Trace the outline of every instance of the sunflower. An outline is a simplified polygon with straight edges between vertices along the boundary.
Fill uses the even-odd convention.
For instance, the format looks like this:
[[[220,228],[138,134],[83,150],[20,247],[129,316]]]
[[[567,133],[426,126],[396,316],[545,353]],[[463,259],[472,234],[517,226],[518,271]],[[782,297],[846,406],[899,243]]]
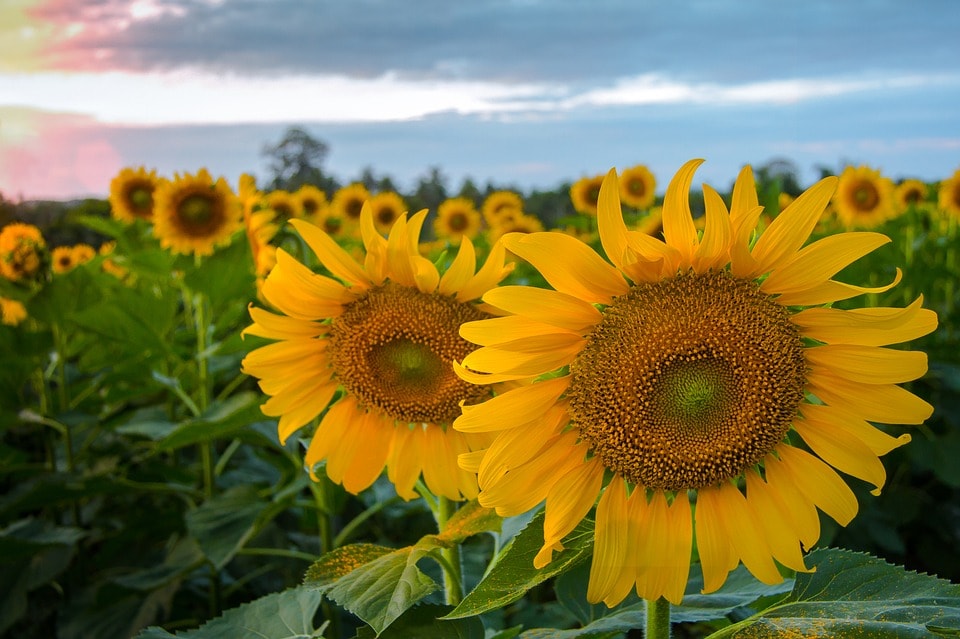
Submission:
[[[464,382],[453,371],[452,362],[468,355],[475,347],[457,335],[460,324],[490,316],[476,300],[508,274],[503,247],[495,247],[477,272],[473,243],[464,241],[449,269],[441,277],[434,265],[417,252],[418,237],[427,211],[398,218],[386,239],[376,230],[370,203],[364,205],[360,221],[366,252],[362,267],[322,229],[298,219],[291,223],[335,279],[316,274],[279,248],[277,264],[262,286],[263,298],[280,313],[250,307],[253,324],[243,332],[276,341],[250,352],[242,362],[244,372],[259,378],[262,390],[272,397],[262,406],[264,414],[279,418],[278,429],[281,443],[318,415],[323,414],[305,454],[305,465],[313,477],[315,465],[326,459],[326,474],[353,494],[368,488],[385,468],[399,495],[407,500],[416,496],[414,486],[420,475],[431,492],[451,499],[472,498],[478,494],[475,475],[458,468],[457,456],[490,442],[488,437],[462,434],[449,427],[463,403],[473,404],[490,396],[491,387]]]
[[[10,298],[0,297],[0,323],[10,326],[18,326],[27,316],[27,311],[23,304],[19,301]]]
[[[155,191],[160,181],[155,170],[148,171],[142,166],[135,169],[129,167],[125,168],[111,180],[109,195],[112,216],[121,221],[130,223],[138,219],[152,220],[154,213],[154,203]]]
[[[849,166],[842,171],[833,200],[838,217],[847,228],[874,228],[895,216],[893,192],[894,187],[892,182],[877,170],[864,166],[855,167]]]
[[[242,226],[242,210],[238,199],[223,177],[214,181],[206,169],[201,169],[194,175],[187,173],[182,176],[175,174],[174,180],[161,180],[155,195],[154,232],[159,239],[161,246],[177,253],[191,253],[202,256],[212,254],[216,246],[229,243],[232,234]]]
[[[922,181],[915,179],[905,179],[895,187],[894,197],[897,214],[905,212],[911,208],[919,207],[925,202],[927,193],[927,185]]]
[[[266,208],[266,201],[264,195],[256,187],[254,178],[248,174],[244,174],[240,177],[238,198],[241,206],[245,231],[254,266],[254,271],[257,277],[265,277],[275,264],[275,248],[270,243],[279,231],[279,226],[274,221],[276,213],[272,208]]]
[[[604,178],[603,174],[591,177],[585,177],[578,180],[570,187],[570,195],[571,201],[575,210],[581,213],[596,216],[597,210],[599,191]]]
[[[91,245],[84,243],[78,243],[71,248],[75,264],[79,265],[90,261],[97,255],[97,251]]]
[[[368,189],[361,183],[354,183],[339,189],[335,192],[331,201],[331,206],[341,219],[345,221],[347,225],[358,226],[363,204],[371,197]]]
[[[524,203],[522,197],[516,192],[504,190],[499,190],[491,193],[485,198],[481,207],[481,213],[488,226],[492,227],[496,225],[500,217],[506,214],[510,214],[514,215],[522,213],[524,208]]]
[[[395,192],[391,191],[384,191],[370,197],[368,201],[372,214],[374,224],[377,230],[383,234],[387,234],[397,219],[406,212],[406,204],[401,196]]]
[[[642,210],[650,208],[655,201],[656,178],[646,165],[637,165],[624,170],[620,175],[619,185],[621,202],[632,208]]]
[[[434,221],[434,229],[438,238],[445,238],[455,245],[459,244],[462,237],[466,236],[472,240],[478,235],[481,225],[481,217],[472,200],[465,197],[449,198],[441,203],[437,210],[437,217]]]
[[[74,258],[74,253],[71,247],[67,246],[60,246],[52,249],[51,254],[51,270],[56,274],[62,274],[68,272],[74,268],[77,264]]]
[[[48,258],[45,241],[40,230],[34,225],[16,222],[5,225],[0,232],[0,275],[11,281],[35,280],[42,275],[45,263]]]
[[[620,211],[616,173],[611,169],[600,190],[598,223],[601,242],[612,266],[586,245],[559,232],[505,236],[506,248],[532,264],[556,290],[510,285],[491,290],[482,300],[510,315],[464,324],[460,335],[481,346],[454,366],[463,379],[475,382],[531,382],[464,409],[453,427],[465,433],[496,433],[490,448],[461,457],[461,465],[479,473],[479,502],[505,516],[523,513],[545,500],[544,545],[533,563],[542,568],[597,501],[588,600],[614,606],[633,588],[646,600],[682,601],[695,543],[707,593],[717,590],[740,561],[761,581],[773,584],[782,580],[776,561],[795,571],[807,571],[801,551],[816,544],[820,532],[817,507],[844,526],[857,514],[857,498],[834,468],[873,484],[878,493],[886,478],[879,456],[910,440],[906,434],[894,438],[868,423],[919,424],[931,414],[933,408],[896,384],[922,377],[928,365],[924,353],[883,348],[933,332],[938,319],[919,299],[907,308],[832,309],[824,305],[863,293],[885,291],[898,282],[873,290],[830,280],[844,267],[890,240],[873,232],[843,233],[804,245],[836,186],[837,177],[825,178],[805,192],[750,244],[761,212],[751,170],[745,166],[735,183],[730,213],[716,190],[704,185],[707,224],[701,237],[695,231],[687,197],[698,160],[685,164],[668,186],[663,208],[665,242],[626,228]]]
[[[938,203],[941,210],[956,218],[960,219],[960,169],[957,169],[951,177],[941,182],[938,192]]]
[[[509,233],[518,233],[522,234],[540,232],[544,230],[542,224],[538,218],[532,215],[516,212],[518,213],[511,213],[502,214],[496,225],[488,230],[488,239],[491,245],[497,242],[500,238]]]
[[[301,212],[304,218],[311,222],[315,220],[329,204],[325,192],[314,185],[304,184],[293,194],[298,203]]]
[[[291,219],[301,217],[300,200],[287,190],[278,189],[266,193],[263,199],[263,203],[266,208],[272,210],[274,214],[274,221],[281,225]]]
[[[101,267],[103,271],[119,279],[123,279],[129,274],[129,270],[120,264],[113,258],[116,247],[116,241],[109,241],[101,244],[98,250],[98,254],[104,258],[101,263]]]

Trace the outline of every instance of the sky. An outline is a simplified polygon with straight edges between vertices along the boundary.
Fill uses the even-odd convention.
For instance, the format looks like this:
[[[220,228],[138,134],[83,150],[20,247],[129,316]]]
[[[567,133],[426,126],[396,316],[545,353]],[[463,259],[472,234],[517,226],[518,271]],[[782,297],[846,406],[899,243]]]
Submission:
[[[553,189],[577,179],[643,163],[655,173],[660,193],[679,166],[693,157],[706,159],[696,178],[724,190],[744,164],[760,165],[783,158],[796,165],[802,184],[812,184],[821,167],[837,172],[847,164],[872,166],[893,178],[944,179],[960,167],[960,2],[954,0],[471,0],[0,0],[0,193],[13,200],[106,197],[111,179],[125,167],[146,166],[167,177],[204,168],[234,184],[245,171],[264,183],[270,176],[264,146],[278,143],[289,126],[300,126],[330,146],[323,170],[345,184],[367,168],[407,189],[436,166],[455,191],[465,178],[524,191]]]

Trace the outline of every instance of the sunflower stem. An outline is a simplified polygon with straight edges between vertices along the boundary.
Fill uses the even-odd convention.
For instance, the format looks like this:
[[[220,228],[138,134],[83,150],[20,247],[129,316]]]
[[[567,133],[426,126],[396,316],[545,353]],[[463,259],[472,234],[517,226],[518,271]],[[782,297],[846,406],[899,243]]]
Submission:
[[[644,639],[669,639],[671,623],[670,620],[670,603],[665,599],[661,597],[656,600],[645,600],[646,606],[646,611]]]
[[[460,603],[463,593],[460,548],[459,544],[454,544],[450,547],[441,549],[440,554],[443,560],[438,562],[443,569],[445,596],[446,604],[455,606]],[[443,532],[449,520],[456,512],[457,508],[455,502],[443,496],[438,496],[436,513],[439,531]]]

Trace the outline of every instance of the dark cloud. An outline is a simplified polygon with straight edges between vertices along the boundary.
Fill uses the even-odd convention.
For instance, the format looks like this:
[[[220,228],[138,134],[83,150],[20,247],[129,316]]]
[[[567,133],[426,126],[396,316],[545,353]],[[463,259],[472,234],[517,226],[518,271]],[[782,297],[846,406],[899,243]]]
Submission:
[[[795,2],[765,0],[664,2],[551,0],[451,2],[447,0],[347,0],[226,0],[221,3],[187,0],[163,3],[164,12],[136,21],[125,20],[131,3],[114,0],[47,0],[35,13],[64,27],[80,19],[90,25],[85,31],[68,37],[66,30],[48,56],[61,67],[86,69],[167,70],[188,66],[244,74],[327,73],[374,77],[389,71],[412,77],[487,79],[511,82],[560,81],[587,86],[627,75],[662,72],[692,80],[731,83],[779,77],[810,77],[868,72],[930,72],[952,69],[960,58],[960,15],[953,0],[921,0],[911,3],[887,0],[864,3],[811,0]]]

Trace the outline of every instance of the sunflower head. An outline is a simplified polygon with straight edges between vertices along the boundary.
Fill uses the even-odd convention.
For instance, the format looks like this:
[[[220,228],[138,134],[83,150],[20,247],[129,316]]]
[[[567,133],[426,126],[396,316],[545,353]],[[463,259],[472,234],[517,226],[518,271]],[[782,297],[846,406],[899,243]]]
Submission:
[[[304,184],[294,193],[294,197],[298,200],[299,209],[302,213],[302,216],[309,221],[315,220],[329,204],[327,197],[325,192],[314,185]]]
[[[142,166],[135,169],[130,167],[122,169],[119,174],[113,178],[110,184],[109,200],[113,217],[124,222],[132,222],[137,219],[152,220],[154,212],[154,196],[159,180],[155,170],[147,170]]]
[[[294,218],[302,217],[302,210],[300,206],[300,200],[293,194],[286,190],[278,189],[266,193],[263,200],[265,208],[273,211],[274,221],[281,225],[287,221]]]
[[[476,347],[457,333],[462,324],[491,316],[476,300],[509,273],[502,247],[495,247],[479,270],[470,239],[464,240],[453,262],[443,274],[417,250],[426,210],[409,217],[401,212],[385,239],[376,228],[373,208],[369,202],[363,206],[360,222],[365,253],[359,264],[326,231],[305,221],[294,220],[292,224],[333,278],[314,273],[280,248],[276,253],[277,263],[261,286],[262,297],[276,312],[251,308],[252,325],[244,332],[274,341],[247,354],[242,370],[259,378],[262,390],[272,397],[262,406],[265,414],[279,418],[278,429],[282,441],[319,415],[325,414],[313,433],[304,462],[312,475],[317,464],[325,461],[327,475],[353,493],[368,488],[384,468],[402,498],[415,497],[414,485],[420,476],[432,492],[454,499],[476,496],[476,476],[458,467],[456,457],[488,442],[489,437],[466,435],[449,428],[463,404],[473,404],[489,397],[493,386],[465,381],[453,372],[452,363],[465,357]]]
[[[495,226],[500,218],[505,215],[518,215],[522,213],[524,208],[524,203],[522,197],[517,193],[513,191],[499,190],[491,193],[485,197],[481,209],[482,215],[487,225],[491,227]]]
[[[445,200],[438,208],[437,217],[434,221],[434,229],[437,237],[446,239],[455,245],[459,244],[462,237],[475,238],[479,232],[481,225],[481,216],[470,198],[459,197]]]
[[[371,196],[368,201],[374,224],[378,231],[384,234],[388,233],[398,218],[406,212],[406,204],[403,199],[398,193],[391,191],[384,191]]]
[[[960,169],[957,169],[951,177],[941,182],[938,191],[938,202],[940,209],[952,217],[960,219]]]
[[[42,276],[49,256],[45,241],[39,228],[30,224],[15,222],[6,225],[0,229],[0,274],[5,278],[14,282],[36,280]]]
[[[51,270],[56,274],[63,274],[73,269],[77,263],[74,258],[74,254],[72,248],[68,246],[60,246],[52,249],[51,254]]]
[[[203,255],[212,254],[216,246],[229,243],[233,233],[241,228],[243,212],[239,200],[222,176],[215,181],[206,169],[201,169],[195,174],[175,175],[174,180],[161,180],[156,193],[156,205],[154,217],[154,231],[162,246],[176,253]]]
[[[331,203],[333,209],[345,223],[354,227],[358,226],[363,205],[370,197],[368,189],[361,183],[353,183],[337,190],[334,194]]]
[[[847,228],[875,228],[896,215],[894,200],[894,186],[890,179],[883,176],[880,171],[866,166],[848,166],[841,173],[836,192],[833,199],[837,215]]]
[[[604,178],[603,174],[598,176],[585,177],[578,180],[570,187],[570,199],[575,210],[581,213],[595,216],[597,213],[597,207],[600,188]]]
[[[544,230],[542,222],[536,216],[519,212],[504,212],[498,219],[497,224],[488,229],[488,239],[491,244],[495,243],[503,236],[510,233],[519,233],[521,234],[539,232]]]
[[[897,185],[894,191],[895,204],[897,213],[902,213],[912,208],[918,208],[924,205],[927,199],[927,193],[928,189],[925,183],[916,179],[906,179]]]
[[[620,174],[619,183],[621,202],[629,207],[640,210],[649,209],[655,201],[656,178],[646,165],[636,165],[626,169]]]
[[[934,331],[937,316],[916,302],[907,308],[834,309],[826,305],[867,292],[883,292],[897,283],[871,290],[831,279],[846,266],[890,240],[879,233],[850,232],[806,243],[838,184],[835,177],[823,179],[802,194],[758,233],[762,211],[750,167],[740,172],[728,205],[714,189],[704,185],[705,222],[700,232],[691,214],[688,192],[699,160],[685,164],[668,185],[662,209],[663,240],[625,226],[615,171],[605,176],[598,199],[598,230],[607,261],[577,239],[558,233],[507,234],[502,240],[507,249],[534,266],[554,290],[522,286],[494,288],[482,298],[505,316],[464,324],[460,334],[480,346],[455,366],[466,381],[515,382],[515,387],[475,406],[465,406],[454,427],[466,433],[496,431],[497,437],[484,454],[463,458],[478,474],[480,503],[507,517],[545,502],[544,543],[534,565],[547,565],[565,537],[596,505],[594,553],[587,599],[616,605],[634,588],[642,598],[681,602],[695,541],[707,592],[718,589],[740,561],[761,581],[774,584],[782,579],[778,564],[797,571],[807,571],[800,547],[811,548],[819,538],[818,508],[845,526],[857,512],[857,499],[835,469],[873,484],[878,493],[886,478],[879,456],[908,441],[910,436],[891,437],[868,422],[920,424],[932,407],[897,385],[924,375],[927,358],[920,352],[885,348]]]

